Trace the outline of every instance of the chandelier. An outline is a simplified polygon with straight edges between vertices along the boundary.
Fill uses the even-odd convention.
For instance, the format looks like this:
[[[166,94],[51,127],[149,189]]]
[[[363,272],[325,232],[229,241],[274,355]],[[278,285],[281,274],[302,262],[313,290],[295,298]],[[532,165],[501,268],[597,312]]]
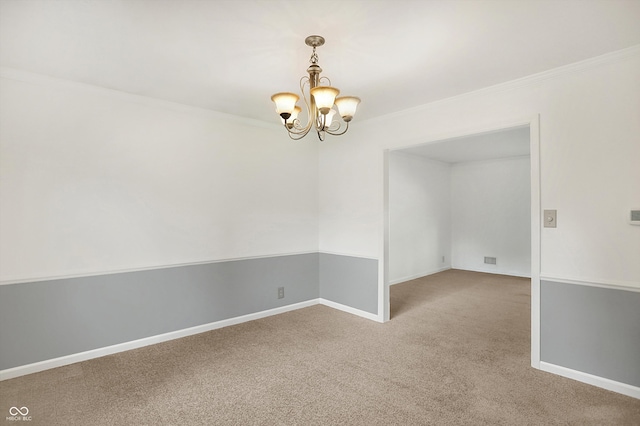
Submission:
[[[359,97],[347,96],[337,97],[340,92],[337,88],[331,86],[331,81],[326,77],[319,76],[322,70],[318,64],[318,56],[316,52],[316,48],[323,45],[325,41],[323,37],[314,34],[305,39],[306,44],[314,49],[309,61],[311,64],[307,70],[308,76],[303,76],[300,81],[300,88],[307,111],[307,119],[305,125],[297,118],[302,109],[296,104],[299,99],[297,93],[283,92],[274,94],[270,99],[276,104],[276,112],[280,115],[281,120],[291,139],[298,140],[307,135],[313,127],[316,131],[319,139],[324,142],[325,134],[336,135],[342,135],[346,132],[360,102]],[[338,112],[342,122],[335,117]],[[304,89],[308,87],[309,97]]]

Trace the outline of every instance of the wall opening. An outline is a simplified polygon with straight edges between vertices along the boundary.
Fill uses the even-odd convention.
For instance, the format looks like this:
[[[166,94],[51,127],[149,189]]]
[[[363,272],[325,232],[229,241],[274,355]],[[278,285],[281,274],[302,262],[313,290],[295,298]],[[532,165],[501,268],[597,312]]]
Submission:
[[[535,368],[540,368],[540,193],[539,115],[529,118],[478,129],[474,132],[458,132],[420,144],[408,144],[401,148],[385,151],[384,160],[385,173],[384,186],[384,217],[385,229],[382,246],[381,278],[379,282],[380,311],[383,322],[390,320],[390,304],[389,289],[390,285],[451,268],[477,270],[531,278],[531,365]],[[521,222],[519,226],[520,240],[517,247],[523,248],[522,238],[528,240],[528,246],[521,250],[512,260],[509,252],[489,253],[482,247],[455,245],[461,237],[456,234],[456,223],[474,224],[474,209],[464,209],[464,197],[432,189],[422,202],[423,213],[433,220],[445,223],[441,231],[435,231],[435,227],[423,223],[425,233],[431,232],[431,245],[419,247],[417,251],[427,256],[427,260],[413,258],[410,262],[397,256],[402,255],[402,232],[393,234],[392,230],[394,226],[393,211],[397,209],[394,192],[395,179],[393,162],[396,155],[410,162],[429,162],[433,166],[425,169],[436,182],[449,180],[450,190],[455,186],[467,188],[467,192],[476,191],[470,183],[478,168],[492,168],[492,163],[497,163],[495,177],[485,174],[485,179],[497,193],[509,190],[499,188],[497,181],[505,181],[511,178],[510,167],[514,167],[520,180],[529,180],[524,196],[511,187],[511,203],[520,207],[516,215]],[[450,210],[425,207],[427,200],[445,199],[449,196]],[[468,265],[467,253],[474,253],[472,257],[479,266]],[[420,188],[407,186],[405,190],[409,192],[420,193]],[[495,258],[496,264],[484,263],[484,257]],[[454,217],[454,210],[464,217],[461,223],[459,217]],[[395,222],[395,231],[402,230],[402,226]],[[464,227],[457,228],[458,234],[464,235]],[[487,270],[481,268],[500,268],[504,270]],[[470,239],[483,239],[481,234]],[[515,224],[507,222],[504,229]],[[479,180],[478,185],[488,185]],[[520,142],[514,139],[519,134]],[[506,221],[512,221],[507,214]]]
[[[394,284],[452,268],[466,270],[527,277],[531,277],[531,181],[529,125],[449,139],[389,152],[389,283]]]

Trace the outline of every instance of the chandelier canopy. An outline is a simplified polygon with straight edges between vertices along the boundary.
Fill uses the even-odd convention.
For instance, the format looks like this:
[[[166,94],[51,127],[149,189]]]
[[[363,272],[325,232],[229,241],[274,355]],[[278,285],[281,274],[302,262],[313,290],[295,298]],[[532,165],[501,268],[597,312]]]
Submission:
[[[303,76],[300,81],[300,87],[307,112],[307,119],[305,125],[297,118],[302,109],[296,104],[299,99],[297,93],[283,92],[274,94],[270,99],[276,104],[276,111],[280,116],[283,124],[290,138],[297,140],[307,135],[313,127],[317,133],[318,137],[322,142],[325,138],[325,134],[336,135],[342,135],[346,132],[360,102],[359,97],[349,96],[338,97],[340,91],[336,88],[331,86],[330,80],[326,77],[319,76],[322,70],[318,64],[318,56],[316,52],[316,48],[323,45],[325,41],[323,37],[316,35],[305,38],[305,43],[314,49],[309,61],[311,64],[307,70],[309,76]],[[338,111],[342,121],[334,118]]]

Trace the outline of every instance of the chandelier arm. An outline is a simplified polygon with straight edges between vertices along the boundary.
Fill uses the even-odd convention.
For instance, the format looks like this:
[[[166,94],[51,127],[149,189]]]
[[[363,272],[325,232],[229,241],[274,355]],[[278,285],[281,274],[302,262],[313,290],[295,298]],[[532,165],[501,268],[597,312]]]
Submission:
[[[334,132],[338,131],[342,126],[339,120],[334,120],[331,124],[327,130]]]
[[[326,76],[322,76],[319,78],[319,82],[323,82],[321,81],[326,80],[328,86],[329,86],[333,85],[331,84],[331,80],[327,77]]]
[[[299,132],[304,130],[304,128],[301,124],[299,119],[296,118],[293,122],[292,124],[293,124],[292,128],[295,129],[296,132]]]
[[[299,133],[296,133],[289,131],[288,132],[289,137],[293,140],[299,140],[305,137],[308,133],[310,129],[307,130],[307,131]]]
[[[346,133],[349,127],[349,122],[346,122],[346,124],[344,130],[341,132],[335,132],[341,128],[341,126],[338,126],[338,128],[334,130],[336,131],[325,130],[328,134],[336,136],[342,135]]]
[[[311,128],[305,129],[307,130],[302,129],[299,131],[292,131],[288,126],[287,128],[287,124],[283,124],[284,128],[286,129],[288,134],[291,139],[297,140],[302,138],[307,135],[310,129]],[[295,126],[295,122],[294,120],[294,124]]]
[[[288,134],[289,132],[289,137],[292,139],[296,139],[296,140],[304,137],[308,134],[311,129],[310,127],[309,129],[298,132],[293,132],[289,129],[287,129]]]
[[[325,83],[332,91],[337,92],[332,86],[331,80],[325,76],[321,76],[322,69],[318,64],[318,56],[315,48],[324,45],[324,37],[313,35],[305,38],[305,44],[313,48],[312,54],[309,61],[311,65],[307,69],[308,76],[303,76],[299,83],[304,103],[307,110],[307,122],[303,125],[299,115],[302,111],[295,103],[299,100],[299,96],[293,93],[285,92],[275,94],[270,98],[276,103],[276,110],[283,120],[285,129],[291,139],[298,140],[305,137],[313,127],[320,141],[324,141],[327,134],[339,136],[347,132],[352,115],[359,100],[358,98],[345,101],[344,105],[350,113],[346,115],[344,130],[342,121],[332,119],[336,113],[335,109],[328,112],[323,97],[324,93],[319,91],[317,94],[323,101],[321,109],[316,103],[316,98],[311,92]],[[332,121],[331,126],[326,126],[328,120]],[[321,91],[326,89],[321,87]]]
[[[287,126],[287,131],[292,134],[307,134],[309,131],[311,127],[307,123],[307,126],[303,127],[300,123],[298,119],[297,119],[293,121],[293,127],[289,128]]]
[[[289,133],[306,135],[312,127],[312,121],[310,104],[305,92],[304,88],[306,84],[310,85],[309,78],[310,77],[304,76],[300,79],[300,87],[303,98],[303,100],[307,110],[307,117],[308,119],[306,124],[303,128],[299,120],[295,120],[293,124],[296,131],[292,132],[289,128]]]
[[[324,131],[325,129],[325,122],[326,116],[319,113],[316,119],[316,128],[318,132]]]
[[[320,114],[319,113],[317,120],[317,128],[319,132],[325,132],[331,134],[336,131],[340,129],[340,123],[335,121],[334,120],[328,128],[326,125],[326,119],[327,119],[326,115]]]

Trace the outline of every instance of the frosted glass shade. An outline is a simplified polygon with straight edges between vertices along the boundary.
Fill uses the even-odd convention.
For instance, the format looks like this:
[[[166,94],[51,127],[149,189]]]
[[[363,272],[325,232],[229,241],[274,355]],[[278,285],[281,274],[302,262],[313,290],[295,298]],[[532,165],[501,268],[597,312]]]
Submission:
[[[339,90],[333,87],[327,86],[318,86],[310,90],[311,94],[314,98],[317,107],[322,114],[327,114],[332,107],[334,103],[336,97],[339,93]]]
[[[290,121],[296,120],[298,116],[301,111],[301,109],[299,106],[295,106],[291,116],[290,119]]]
[[[293,113],[291,113],[291,116],[285,122],[285,118],[281,118],[282,122],[289,128],[292,128],[294,124],[293,124],[295,119],[296,120],[298,116],[301,111],[301,109],[299,106],[295,106],[294,109]]]
[[[334,115],[335,117],[336,112],[334,109],[330,109],[328,113],[325,115],[324,116],[324,127],[325,129],[330,127],[332,123],[333,119]]]
[[[288,119],[293,114],[295,109],[295,105],[299,98],[299,96],[293,93],[287,92],[280,92],[282,93],[277,93],[271,96],[271,100],[275,103],[276,107],[276,112],[284,119]]]
[[[357,107],[361,100],[357,97],[346,96],[335,99],[335,103],[339,111],[341,116],[345,122],[349,122],[355,114]]]

